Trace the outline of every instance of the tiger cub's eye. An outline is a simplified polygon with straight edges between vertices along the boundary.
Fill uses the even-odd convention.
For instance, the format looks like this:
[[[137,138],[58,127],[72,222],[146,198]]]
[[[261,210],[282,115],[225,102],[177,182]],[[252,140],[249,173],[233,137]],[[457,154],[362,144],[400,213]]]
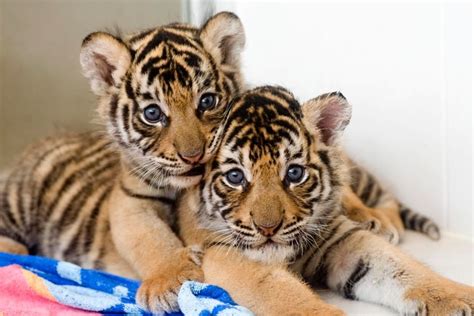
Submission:
[[[149,104],[144,110],[144,116],[145,120],[149,123],[154,124],[158,122],[163,119],[163,114],[161,110],[157,104]]]
[[[243,173],[242,170],[235,168],[236,169],[232,169],[225,174],[225,176],[228,182],[231,184],[236,186],[241,185],[245,182],[245,178]]]
[[[206,93],[202,95],[199,101],[198,108],[199,111],[203,112],[207,110],[212,109],[217,103],[217,96],[214,94],[210,93]]]
[[[304,169],[302,166],[298,165],[290,165],[287,171],[286,176],[286,180],[291,183],[299,183],[302,179],[304,175]]]

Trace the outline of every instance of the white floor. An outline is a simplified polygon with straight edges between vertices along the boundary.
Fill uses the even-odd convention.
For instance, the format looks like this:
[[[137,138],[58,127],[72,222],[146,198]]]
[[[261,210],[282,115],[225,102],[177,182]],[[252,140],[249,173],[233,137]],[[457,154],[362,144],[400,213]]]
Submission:
[[[401,245],[403,249],[416,258],[429,266],[435,271],[453,280],[470,285],[474,285],[474,242],[447,234],[443,235],[440,241],[435,242],[422,235],[411,232],[407,232]],[[388,308],[363,302],[347,300],[328,290],[318,291],[325,301],[340,307],[349,315],[354,316],[371,315],[375,316],[394,315],[398,314]]]

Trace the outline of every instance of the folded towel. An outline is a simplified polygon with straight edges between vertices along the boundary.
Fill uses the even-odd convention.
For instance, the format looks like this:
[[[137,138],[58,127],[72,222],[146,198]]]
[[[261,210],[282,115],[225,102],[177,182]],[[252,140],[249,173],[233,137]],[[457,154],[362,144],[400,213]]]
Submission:
[[[128,314],[147,315],[135,302],[135,295],[140,282],[94,270],[83,269],[73,264],[35,256],[25,256],[0,253],[0,315],[35,314],[58,314],[64,312],[68,315],[78,315],[95,313],[100,314]],[[216,286],[193,282],[186,282],[179,292],[178,301],[181,311],[168,315],[253,315],[250,311],[236,304],[231,298],[226,291]]]

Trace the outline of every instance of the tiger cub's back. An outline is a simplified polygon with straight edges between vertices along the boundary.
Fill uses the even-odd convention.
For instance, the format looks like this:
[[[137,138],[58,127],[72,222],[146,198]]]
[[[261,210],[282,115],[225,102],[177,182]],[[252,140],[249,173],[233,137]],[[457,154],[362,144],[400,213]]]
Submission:
[[[0,235],[9,237],[28,247],[29,253],[62,259],[81,264],[87,267],[94,267],[94,262],[100,255],[103,240],[98,234],[105,236],[108,225],[104,206],[114,184],[114,180],[119,169],[119,155],[109,140],[96,132],[73,134],[60,137],[48,138],[33,145],[23,154],[20,160],[4,181],[0,194]]]

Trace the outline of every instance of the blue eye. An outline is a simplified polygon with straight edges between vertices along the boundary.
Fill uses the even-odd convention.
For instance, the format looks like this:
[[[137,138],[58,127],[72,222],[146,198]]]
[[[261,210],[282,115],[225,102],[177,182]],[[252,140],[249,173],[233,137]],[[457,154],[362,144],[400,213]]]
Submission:
[[[242,185],[245,181],[245,177],[242,171],[242,170],[236,168],[229,171],[225,174],[225,176],[228,182],[233,185]]]
[[[144,117],[147,122],[153,124],[159,122],[162,118],[163,114],[161,110],[157,104],[150,104],[152,105],[148,105],[144,110]]]
[[[210,93],[206,93],[202,95],[199,101],[198,107],[199,111],[203,112],[207,110],[212,109],[217,103],[217,96],[214,94]]]
[[[291,183],[297,183],[301,181],[304,175],[304,169],[302,166],[298,165],[290,165],[287,171],[286,176],[286,180]]]

